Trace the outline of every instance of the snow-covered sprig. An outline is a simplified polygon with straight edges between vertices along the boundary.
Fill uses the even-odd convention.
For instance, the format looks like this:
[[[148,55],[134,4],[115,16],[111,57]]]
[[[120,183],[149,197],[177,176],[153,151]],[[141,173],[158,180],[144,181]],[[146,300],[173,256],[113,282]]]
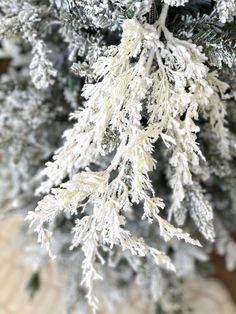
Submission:
[[[214,242],[215,238],[215,234],[213,222],[214,215],[213,213],[213,209],[210,203],[205,196],[201,187],[198,183],[194,182],[192,186],[186,191],[185,201],[183,205],[184,208],[180,208],[174,213],[175,219],[178,225],[184,225],[188,211],[201,234],[210,242]]]
[[[50,0],[50,2],[56,6],[62,12],[69,12],[76,17],[79,22],[80,26],[78,27],[87,28],[89,26],[97,30],[100,29],[104,29],[108,28],[113,31],[121,28],[122,21],[127,18],[135,17],[143,20],[146,13],[148,13],[153,2],[152,0],[113,0],[109,1],[105,0],[85,0],[81,1],[77,0]]]
[[[214,91],[212,96],[209,101],[209,105],[202,109],[204,118],[208,120],[210,125],[209,134],[211,130],[218,142],[218,149],[222,157],[227,160],[231,159],[230,146],[230,134],[227,125],[226,114],[227,116],[226,105],[226,100],[230,98],[230,95],[225,92],[231,87],[228,84],[219,80],[216,72],[208,73],[208,79],[209,83]]]
[[[33,55],[30,67],[30,73],[34,84],[37,89],[45,89],[54,83],[57,73],[48,57],[50,53],[45,43],[41,38],[43,33],[40,26],[43,21],[47,11],[45,6],[37,7],[28,2],[24,1],[20,7],[17,3],[17,1],[13,1],[11,10],[6,9],[7,4],[3,3],[0,4],[0,7],[6,15],[0,16],[0,20],[3,26],[0,32],[0,38],[20,38],[32,46],[32,53]]]
[[[216,9],[219,16],[220,21],[223,23],[229,22],[233,20],[236,15],[236,1],[234,0],[215,0],[216,2]]]
[[[37,89],[46,89],[55,82],[54,81],[54,80],[57,74],[57,71],[53,68],[53,63],[49,60],[47,55],[50,53],[47,48],[45,44],[42,40],[37,40],[32,50],[33,57],[31,62],[30,65],[30,74],[32,78],[33,83]]]
[[[230,69],[233,66],[235,58],[235,39],[230,35],[230,31],[226,29],[225,25],[220,22],[218,17],[214,14],[210,15],[205,15],[201,16],[200,14],[195,17],[188,15],[182,17],[182,21],[178,23],[174,26],[174,31],[183,39],[190,40],[199,46],[202,46],[204,52],[208,58],[207,63],[211,66],[219,68],[217,69],[222,69],[223,65],[227,65]]]
[[[98,250],[100,246],[112,248],[118,246],[138,256],[152,255],[158,264],[163,264],[172,269],[171,263],[166,255],[150,247],[125,228],[129,213],[135,210],[136,204],[143,205],[143,218],[149,222],[158,221],[160,234],[168,242],[173,236],[193,244],[200,244],[180,229],[173,226],[160,215],[160,211],[164,206],[162,199],[156,197],[149,175],[156,167],[156,160],[151,156],[157,139],[162,139],[170,156],[169,161],[171,167],[170,184],[173,190],[173,200],[170,213],[174,212],[180,208],[186,194],[186,189],[193,184],[192,174],[200,167],[200,159],[205,161],[197,141],[197,134],[200,130],[196,123],[199,115],[208,107],[222,106],[216,82],[209,78],[209,70],[205,63],[206,59],[200,48],[189,42],[177,39],[168,30],[165,25],[168,6],[164,5],[159,19],[154,25],[142,24],[135,19],[124,21],[122,40],[118,46],[111,46],[105,55],[97,60],[93,66],[95,83],[85,85],[83,91],[84,109],[73,114],[72,118],[77,120],[73,128],[64,133],[65,145],[56,152],[52,162],[48,163],[45,172],[49,179],[41,186],[41,192],[51,192],[40,201],[35,212],[30,212],[27,218],[34,227],[39,236],[39,242],[49,247],[53,224],[57,216],[64,213],[72,217],[79,212],[82,218],[76,219],[74,230],[73,247],[82,246],[85,258],[82,268],[84,276],[82,283],[88,288],[88,298],[95,311],[97,307],[97,301],[93,294],[93,280],[100,278],[96,264],[97,259],[103,260]],[[99,162],[109,154],[111,160],[101,171],[93,171],[91,166]],[[224,124],[224,114],[216,117],[220,127]],[[68,175],[70,179],[65,183],[60,184]],[[217,98],[217,102],[211,103],[211,97]],[[146,125],[142,120],[145,112]],[[211,114],[215,115],[211,107]],[[221,136],[220,131],[216,135]],[[51,188],[60,185],[58,188]]]

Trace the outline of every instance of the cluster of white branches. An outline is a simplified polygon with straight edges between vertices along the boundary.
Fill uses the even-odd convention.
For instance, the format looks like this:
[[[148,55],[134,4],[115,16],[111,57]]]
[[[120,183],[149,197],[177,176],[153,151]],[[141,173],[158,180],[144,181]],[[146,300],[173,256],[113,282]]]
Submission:
[[[94,63],[92,68],[95,84],[85,84],[82,95],[86,100],[83,109],[74,113],[71,117],[77,121],[73,128],[64,132],[65,144],[56,153],[53,161],[48,163],[45,172],[48,178],[41,187],[40,192],[51,192],[43,198],[34,212],[29,212],[28,218],[38,234],[39,242],[46,246],[53,257],[50,245],[55,218],[62,213],[73,216],[79,211],[82,217],[77,219],[73,232],[72,248],[81,245],[85,256],[83,264],[83,283],[88,289],[88,300],[95,311],[97,307],[97,300],[93,293],[93,281],[100,278],[96,263],[97,259],[104,262],[98,248],[120,246],[122,250],[129,250],[133,255],[144,256],[151,255],[157,264],[165,264],[169,270],[174,268],[166,254],[146,245],[142,239],[138,238],[125,228],[128,214],[134,210],[135,203],[143,205],[143,218],[150,223],[155,219],[159,223],[160,235],[167,241],[174,237],[193,244],[200,244],[180,229],[173,226],[160,216],[160,210],[164,208],[163,200],[156,196],[148,173],[156,169],[156,161],[151,154],[158,139],[162,139],[170,156],[169,161],[171,168],[170,182],[173,192],[170,215],[180,209],[189,186],[193,185],[193,174],[198,172],[200,161],[204,159],[197,140],[199,114],[209,122],[217,136],[224,154],[228,155],[228,139],[225,124],[225,106],[220,97],[225,91],[225,85],[218,80],[215,73],[210,73],[205,63],[206,59],[200,48],[190,42],[175,38],[164,25],[168,7],[164,5],[159,19],[154,25],[142,24],[134,19],[124,21],[122,39],[120,45],[109,47],[107,52]],[[207,206],[201,213],[192,212],[193,219],[199,224],[200,230],[205,233],[208,223],[212,218],[212,213]],[[109,154],[113,158],[99,171],[93,171],[90,165],[98,163]],[[206,214],[206,208],[210,217],[205,217],[206,225],[202,227],[198,216]],[[147,126],[142,125],[142,117],[144,110],[147,114]],[[201,197],[197,196],[196,202],[202,203]],[[207,237],[212,240],[214,230]],[[62,183],[68,175],[69,181]]]
[[[166,313],[177,311],[188,312],[181,301],[181,281],[196,272],[201,275],[198,262],[207,261],[209,252],[215,248],[218,253],[225,256],[227,266],[231,271],[236,265],[235,245],[228,230],[234,229],[235,185],[234,175],[236,150],[233,122],[235,118],[235,105],[229,95],[235,93],[235,55],[230,25],[224,23],[232,21],[235,14],[235,0],[216,0],[214,10],[211,2],[179,0],[49,0],[0,0],[0,58],[7,58],[10,64],[5,74],[0,76],[0,153],[1,165],[0,218],[7,217],[14,212],[29,212],[28,217],[43,247],[34,247],[31,263],[39,273],[47,248],[52,258],[57,257],[57,262],[71,278],[66,287],[69,313],[77,302],[83,302],[86,291],[89,302],[95,311],[104,293],[107,305],[121,296],[129,299],[128,291],[134,280],[140,284],[150,306]],[[64,143],[43,172],[44,162],[49,160],[60,143],[59,138],[65,129]],[[172,8],[167,29],[165,21],[169,4]],[[71,121],[67,121],[68,110],[75,110],[70,119],[75,123],[71,129]],[[48,194],[36,205],[38,198],[36,191]],[[201,242],[207,246],[199,247],[199,242],[192,239],[202,235]],[[201,7],[209,8],[209,15],[202,14]],[[211,67],[220,69],[220,81],[216,71],[210,72]],[[158,21],[156,19],[163,3],[163,9]],[[179,229],[170,223],[172,216]],[[69,65],[75,62],[71,68],[73,74],[69,74]],[[84,313],[80,303],[78,312]],[[185,5],[185,9],[173,7]],[[187,229],[191,235],[179,228]],[[70,246],[72,250],[64,250]]]

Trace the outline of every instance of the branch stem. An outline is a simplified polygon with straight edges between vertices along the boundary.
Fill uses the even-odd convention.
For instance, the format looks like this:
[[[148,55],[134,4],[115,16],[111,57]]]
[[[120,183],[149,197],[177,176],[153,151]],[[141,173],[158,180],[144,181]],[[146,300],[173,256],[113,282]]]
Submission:
[[[158,24],[161,26],[165,26],[167,16],[168,12],[169,6],[168,4],[164,4],[158,20]]]

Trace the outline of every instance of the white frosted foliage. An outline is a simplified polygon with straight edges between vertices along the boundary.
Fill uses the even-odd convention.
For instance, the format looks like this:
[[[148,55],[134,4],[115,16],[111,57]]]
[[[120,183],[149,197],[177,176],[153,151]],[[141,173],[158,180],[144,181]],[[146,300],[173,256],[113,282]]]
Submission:
[[[216,9],[218,13],[220,21],[223,23],[229,22],[233,20],[236,15],[236,1],[234,0],[216,0]]]
[[[45,89],[49,87],[50,85],[54,83],[54,80],[57,74],[57,72],[54,68],[52,63],[48,58],[47,53],[48,55],[48,52],[43,41],[36,41],[35,45],[32,50],[33,56],[32,60],[30,64],[30,73],[32,78],[32,82],[33,82],[37,89]]]
[[[199,246],[199,241],[192,240],[188,234],[174,227],[158,214],[164,207],[163,201],[155,195],[149,173],[156,168],[156,162],[152,155],[154,142],[161,138],[170,154],[171,175],[170,182],[173,192],[172,212],[180,208],[186,194],[185,188],[193,184],[192,170],[200,166],[200,160],[205,160],[197,142],[198,127],[195,122],[202,110],[210,105],[210,99],[219,92],[214,86],[214,80],[209,80],[209,69],[205,64],[206,58],[199,47],[191,43],[174,38],[163,23],[165,17],[163,14],[158,25],[141,24],[135,20],[125,20],[123,26],[123,35],[120,45],[109,47],[105,55],[99,58],[93,65],[95,84],[85,84],[82,95],[86,99],[83,110],[75,112],[71,117],[76,120],[73,128],[64,133],[65,141],[45,170],[48,180],[41,186],[41,192],[52,192],[40,201],[35,212],[30,212],[28,216],[39,235],[39,241],[49,246],[51,234],[50,229],[44,228],[47,223],[51,224],[61,211],[73,214],[80,210],[85,216],[77,220],[74,230],[73,248],[81,244],[85,257],[82,267],[84,276],[82,283],[88,288],[88,300],[95,310],[98,302],[93,295],[93,280],[101,278],[94,263],[99,256],[98,247],[102,244],[111,248],[117,244],[123,250],[128,250],[134,255],[143,256],[148,255],[153,256],[157,264],[164,264],[169,268],[174,269],[166,255],[146,245],[141,238],[137,238],[125,229],[127,217],[126,212],[132,211],[135,204],[143,204],[143,218],[149,222],[158,221],[161,236],[167,241],[174,237]],[[113,158],[103,171],[94,172],[89,167],[92,162],[96,162],[107,154],[107,149],[113,151]],[[144,100],[147,96],[149,101],[145,104],[148,115],[147,127],[141,125],[141,113],[144,107]],[[116,144],[110,149],[104,145],[104,138],[112,133]],[[65,183],[60,184],[67,175],[71,178]],[[212,219],[212,212],[209,211],[209,218],[203,217],[208,221]],[[162,32],[167,42],[159,40]],[[205,234],[210,241],[214,234]],[[197,216],[192,212],[195,222]],[[220,107],[220,101],[214,105]],[[51,190],[54,185],[60,186]],[[185,118],[181,119],[184,112]]]

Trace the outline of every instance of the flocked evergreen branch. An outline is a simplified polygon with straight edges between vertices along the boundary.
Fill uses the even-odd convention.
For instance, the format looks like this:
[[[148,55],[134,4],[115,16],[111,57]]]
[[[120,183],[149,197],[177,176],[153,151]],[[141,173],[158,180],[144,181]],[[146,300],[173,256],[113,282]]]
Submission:
[[[66,144],[56,152],[53,162],[48,163],[46,171],[48,179],[42,186],[41,192],[48,192],[55,185],[61,185],[40,201],[35,212],[29,212],[28,219],[38,233],[40,242],[49,248],[52,234],[50,229],[57,215],[63,212],[74,215],[79,209],[84,216],[77,220],[74,229],[73,248],[81,244],[85,257],[82,268],[84,275],[82,282],[88,288],[88,298],[95,311],[98,302],[92,294],[92,281],[99,278],[95,263],[96,258],[100,256],[98,250],[99,246],[109,246],[120,245],[122,250],[129,249],[134,255],[144,256],[148,254],[154,255],[157,263],[165,262],[169,268],[169,261],[160,257],[158,251],[150,248],[124,228],[127,220],[126,213],[133,210],[133,204],[143,204],[143,217],[152,223],[153,219],[158,221],[161,234],[167,242],[173,237],[177,237],[193,244],[199,244],[179,229],[175,228],[160,216],[159,212],[164,206],[163,201],[156,197],[148,173],[156,168],[156,162],[152,156],[154,144],[158,138],[162,139],[170,153],[170,164],[172,168],[170,183],[173,190],[173,201],[170,211],[174,212],[179,209],[186,195],[186,188],[193,184],[192,175],[204,158],[198,144],[196,135],[199,131],[196,121],[201,113],[209,120],[224,148],[228,145],[227,132],[225,125],[223,106],[219,93],[224,94],[225,90],[222,83],[209,70],[205,63],[206,59],[200,48],[189,42],[175,38],[164,25],[168,7],[164,5],[158,21],[153,25],[145,24],[141,25],[136,19],[124,21],[122,39],[120,45],[110,47],[105,56],[100,57],[93,65],[95,84],[85,84],[82,95],[86,99],[83,110],[74,113],[72,117],[77,120],[73,128],[64,134]],[[96,172],[89,169],[90,163],[95,163],[112,151],[112,160],[104,170]],[[198,215],[199,208],[191,206],[191,214],[197,225],[201,224]],[[113,134],[115,143],[111,148],[104,144],[104,138]],[[212,241],[212,232],[199,225],[200,230]],[[142,113],[145,108],[147,115],[147,126],[142,125]],[[60,184],[67,175],[71,178],[65,183]],[[211,212],[208,219],[212,219]],[[165,39],[161,39],[161,33]]]
[[[28,219],[44,247],[36,246],[28,250],[35,277],[39,276],[46,259],[45,247],[67,275],[66,293],[68,302],[67,309],[69,314],[77,306],[79,312],[86,313],[85,293],[95,312],[102,297],[107,304],[130,298],[128,291],[136,279],[148,304],[147,312],[157,311],[166,314],[183,312],[188,314],[189,308],[183,301],[182,284],[191,275],[202,275],[200,264],[207,261],[209,252],[216,248],[219,253],[226,256],[226,262],[230,269],[235,268],[234,245],[229,230],[235,230],[235,137],[235,68],[234,1],[189,1],[113,0],[109,1],[71,0],[18,0],[10,1],[2,0],[0,4],[1,36],[0,57],[6,58],[10,66],[0,78],[0,122],[1,126],[0,149],[0,179],[1,183],[0,200],[3,219],[19,209],[23,212],[29,211]],[[47,193],[35,209],[40,193]],[[183,230],[172,225],[171,216]],[[203,248],[195,238],[199,238],[201,232]],[[58,140],[64,129],[63,144]],[[68,122],[67,113],[75,110]],[[68,72],[72,64],[71,70],[77,77]],[[42,172],[46,160],[46,169]]]
[[[21,5],[17,4],[17,1],[13,1],[12,6],[10,11],[5,1],[0,5],[0,9],[4,11],[6,10],[6,15],[1,18],[3,26],[0,32],[0,39],[5,38],[17,37],[20,36],[25,42],[29,43],[32,47],[32,53],[33,55],[30,67],[30,72],[32,79],[32,81],[38,89],[43,89],[47,88],[53,83],[57,73],[48,57],[50,52],[46,46],[44,41],[40,37],[42,31],[39,26],[43,16],[46,15],[46,6],[36,7],[25,1],[22,1]]]
[[[208,58],[208,62],[211,67],[216,67],[220,69],[225,65],[232,67],[235,59],[235,55],[236,39],[234,27],[233,28],[234,23],[228,27],[221,23],[216,15],[212,14],[210,16],[205,14],[201,16],[198,13],[197,17],[192,17],[191,15],[183,16],[181,21],[173,25],[174,31],[183,39],[188,40],[192,40],[196,44],[202,46],[204,52]]]
[[[219,16],[220,21],[223,23],[229,22],[233,20],[233,19],[236,14],[236,4],[235,0],[224,0],[226,1],[220,0],[216,0],[216,9]]]

